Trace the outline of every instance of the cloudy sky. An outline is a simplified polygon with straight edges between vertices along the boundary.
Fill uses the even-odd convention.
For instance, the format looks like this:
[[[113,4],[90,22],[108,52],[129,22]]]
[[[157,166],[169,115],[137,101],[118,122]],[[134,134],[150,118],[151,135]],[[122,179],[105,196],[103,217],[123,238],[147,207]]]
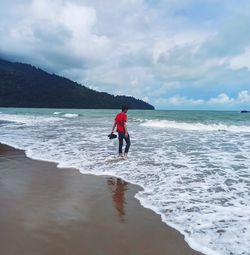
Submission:
[[[155,105],[157,109],[204,109],[231,110],[250,109],[250,0],[244,0],[105,0],[0,0],[0,57],[8,60],[29,63],[40,67],[50,72],[59,74],[79,82],[99,91],[104,91],[114,94],[124,94],[143,99]]]

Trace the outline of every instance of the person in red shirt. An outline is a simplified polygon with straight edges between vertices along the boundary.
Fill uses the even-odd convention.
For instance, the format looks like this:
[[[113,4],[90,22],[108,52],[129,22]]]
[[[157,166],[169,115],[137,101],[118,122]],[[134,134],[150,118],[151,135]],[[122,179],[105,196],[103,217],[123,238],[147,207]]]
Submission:
[[[122,107],[122,111],[116,115],[115,119],[111,133],[112,135],[114,132],[116,126],[117,128],[119,143],[119,156],[124,157],[122,158],[127,159],[128,157],[128,153],[130,146],[130,137],[126,126],[127,118],[128,107],[127,105],[123,105]],[[125,140],[126,144],[124,155],[122,154],[123,140]]]

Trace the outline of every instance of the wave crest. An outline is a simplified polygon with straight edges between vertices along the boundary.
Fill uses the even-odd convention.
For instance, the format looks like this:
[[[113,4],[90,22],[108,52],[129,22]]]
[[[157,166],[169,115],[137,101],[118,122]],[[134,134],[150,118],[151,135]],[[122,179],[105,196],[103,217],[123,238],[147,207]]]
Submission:
[[[74,118],[79,117],[79,114],[71,113],[67,113],[61,116],[63,117],[70,118]]]
[[[231,125],[220,123],[210,123],[212,124],[196,123],[180,122],[165,120],[146,120],[144,123],[140,124],[142,126],[156,128],[165,128],[178,129],[190,131],[218,131],[239,132],[250,132],[250,128],[249,126],[239,125],[240,126],[235,125]]]

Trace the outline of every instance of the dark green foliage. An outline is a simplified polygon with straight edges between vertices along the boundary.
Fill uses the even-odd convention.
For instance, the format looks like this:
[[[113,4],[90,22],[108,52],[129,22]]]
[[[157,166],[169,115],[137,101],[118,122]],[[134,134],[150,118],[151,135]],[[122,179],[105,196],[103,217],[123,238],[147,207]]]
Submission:
[[[98,109],[120,109],[121,105],[125,103],[128,104],[130,109],[154,109],[154,107],[146,102],[131,97],[123,96],[114,96],[107,93],[95,91],[63,77],[54,74],[50,74],[36,67],[26,64],[14,63],[0,59],[0,107],[26,107],[49,108],[75,108]]]

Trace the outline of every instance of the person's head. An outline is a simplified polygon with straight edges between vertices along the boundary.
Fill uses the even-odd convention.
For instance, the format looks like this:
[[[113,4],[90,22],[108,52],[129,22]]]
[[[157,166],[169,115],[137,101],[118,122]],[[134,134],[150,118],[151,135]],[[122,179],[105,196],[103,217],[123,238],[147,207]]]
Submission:
[[[128,105],[124,105],[126,104],[122,105],[122,112],[126,113],[128,110]]]

